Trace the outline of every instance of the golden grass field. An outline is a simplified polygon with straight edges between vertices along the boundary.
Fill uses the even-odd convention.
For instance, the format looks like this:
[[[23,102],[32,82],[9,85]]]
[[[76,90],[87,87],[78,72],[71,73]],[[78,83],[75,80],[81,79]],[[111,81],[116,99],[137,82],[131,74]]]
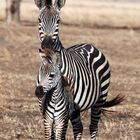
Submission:
[[[140,4],[120,3],[115,4],[111,2],[107,3],[92,2],[86,3],[82,1],[80,4],[78,2],[74,3],[74,0],[68,1],[62,11],[61,15],[62,23],[60,26],[60,36],[65,48],[76,44],[85,42],[94,44],[98,48],[105,54],[109,61],[112,69],[111,85],[109,95],[109,99],[110,99],[120,93],[126,96],[125,102],[119,106],[111,108],[111,110],[117,111],[107,117],[102,116],[99,126],[99,131],[98,140],[140,140]],[[35,77],[39,67],[40,59],[37,52],[40,45],[37,34],[38,34],[37,25],[38,10],[32,1],[23,1],[21,5],[21,24],[19,25],[14,24],[8,25],[4,22],[5,12],[4,14],[5,0],[1,0],[0,7],[0,75],[0,140],[41,140],[44,138],[43,123],[42,117],[39,108],[37,99],[34,94],[35,86]],[[84,126],[84,132],[83,139],[90,139],[89,135],[87,118],[89,113],[87,112],[82,118]],[[70,140],[74,138],[72,138],[71,130],[69,125],[69,130],[66,138]]]

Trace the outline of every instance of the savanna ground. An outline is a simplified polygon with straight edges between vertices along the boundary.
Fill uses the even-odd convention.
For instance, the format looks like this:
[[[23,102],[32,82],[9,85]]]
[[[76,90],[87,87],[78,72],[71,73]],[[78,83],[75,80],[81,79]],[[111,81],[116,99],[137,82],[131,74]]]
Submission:
[[[112,69],[111,85],[109,95],[109,99],[110,99],[120,93],[126,96],[126,99],[122,105],[114,107],[111,110],[117,111],[107,118],[103,116],[100,122],[98,140],[140,140],[140,95],[139,91],[140,81],[140,4],[125,3],[119,3],[115,4],[111,2],[107,3],[91,2],[87,3],[83,1],[75,4],[73,0],[67,2],[67,4],[63,10],[61,15],[62,21],[60,33],[61,35],[61,39],[65,47],[71,46],[74,44],[87,42],[93,44],[101,50],[105,54],[109,61]],[[4,0],[1,0],[0,7],[1,10],[0,15],[0,140],[43,140],[43,121],[39,109],[37,99],[34,94],[35,86],[35,79],[40,61],[37,51],[40,46],[40,43],[37,36],[37,21],[38,11],[33,2],[23,1],[21,5],[21,25],[7,25],[4,21]],[[83,139],[89,139],[88,124],[88,117],[89,113],[87,112],[82,118],[84,125],[84,132]],[[68,139],[73,139],[69,126]]]

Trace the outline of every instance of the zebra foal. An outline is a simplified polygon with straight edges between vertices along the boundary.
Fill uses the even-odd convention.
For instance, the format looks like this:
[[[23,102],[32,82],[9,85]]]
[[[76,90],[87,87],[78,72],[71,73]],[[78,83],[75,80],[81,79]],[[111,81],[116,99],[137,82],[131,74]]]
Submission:
[[[41,42],[42,49],[40,51],[42,57],[49,61],[51,60],[46,51],[47,49],[53,50],[59,52],[62,60],[62,65],[61,70],[62,74],[66,77],[71,81],[71,85],[74,89],[73,94],[73,99],[75,103],[79,106],[80,111],[84,111],[90,108],[91,109],[90,130],[91,139],[94,140],[96,139],[98,128],[98,124],[101,114],[103,108],[107,107],[111,107],[122,102],[122,98],[118,96],[110,101],[106,101],[109,88],[110,80],[110,66],[107,59],[101,51],[94,46],[90,44],[78,44],[71,47],[67,49],[64,48],[59,38],[59,32],[60,12],[61,8],[65,5],[65,0],[55,0],[55,2],[53,5],[52,0],[35,0],[35,4],[36,4],[40,11],[39,18],[38,17],[39,23],[39,38]],[[81,121],[76,113],[72,113],[70,120],[72,124],[73,128],[74,135],[74,139],[81,139],[82,135],[83,127]],[[41,82],[40,81],[40,74],[38,74],[37,83]],[[46,84],[43,89],[45,89]]]
[[[63,77],[60,70],[61,66],[61,59],[58,53],[53,53],[51,56],[51,62],[49,62],[45,60],[42,61],[39,71],[40,76],[40,80],[36,89],[35,93],[39,100],[40,105],[42,114],[43,114],[44,122],[45,136],[46,140],[52,139],[61,140],[65,140],[66,130],[67,130],[68,122],[70,115],[74,109],[74,103],[72,99],[72,97],[66,88],[67,84],[67,82]]]

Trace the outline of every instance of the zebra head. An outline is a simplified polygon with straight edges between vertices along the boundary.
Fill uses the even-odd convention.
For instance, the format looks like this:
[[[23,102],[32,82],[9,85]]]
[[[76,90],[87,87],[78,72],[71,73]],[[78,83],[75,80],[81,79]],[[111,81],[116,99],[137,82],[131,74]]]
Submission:
[[[65,2],[65,0],[55,0],[54,5],[52,1],[53,0],[34,0],[36,4],[40,11],[39,18],[38,16],[39,24],[39,38],[43,45],[42,46],[43,49],[45,43],[45,47],[49,48],[51,47],[52,49],[52,45],[55,45],[56,41],[57,43],[58,37],[59,28],[58,25],[59,27],[60,15],[60,11],[63,6],[64,6]]]
[[[38,82],[37,87],[35,92],[36,96],[40,98],[44,96],[44,94],[48,93],[49,91],[54,90],[56,89],[58,85],[62,83],[61,65],[61,58],[59,53],[56,52],[51,55],[51,61],[50,59],[49,63],[47,59],[44,59],[41,63],[41,64],[38,75],[38,80],[37,80]]]

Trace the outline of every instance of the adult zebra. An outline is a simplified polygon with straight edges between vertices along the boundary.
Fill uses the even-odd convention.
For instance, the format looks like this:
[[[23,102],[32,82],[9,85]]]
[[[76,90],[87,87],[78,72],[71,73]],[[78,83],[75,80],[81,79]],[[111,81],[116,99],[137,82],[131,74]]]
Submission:
[[[63,47],[58,34],[59,33],[60,9],[65,5],[65,0],[56,0],[53,5],[52,0],[35,0],[36,4],[40,10],[40,14],[38,19],[39,21],[39,35],[42,47],[42,49],[40,49],[40,53],[42,53],[42,57],[45,57],[49,61],[52,59],[48,55],[48,51],[49,49],[60,52],[62,61],[62,66],[61,71],[71,82],[71,86],[74,87],[74,102],[79,105],[81,111],[91,108],[91,115],[90,130],[91,140],[95,140],[98,128],[98,123],[101,114],[102,108],[106,107],[110,107],[120,103],[123,99],[118,96],[110,101],[106,101],[107,95],[109,89],[110,77],[110,67],[108,61],[102,52],[100,51],[92,45],[88,44],[79,44],[66,49]],[[71,121],[73,126],[74,138],[77,139],[81,139],[81,135],[83,130],[82,124],[77,121],[75,121],[77,116],[76,114],[72,114]],[[40,75],[39,73],[37,81],[39,84],[40,80]],[[45,84],[42,88],[45,89]]]

